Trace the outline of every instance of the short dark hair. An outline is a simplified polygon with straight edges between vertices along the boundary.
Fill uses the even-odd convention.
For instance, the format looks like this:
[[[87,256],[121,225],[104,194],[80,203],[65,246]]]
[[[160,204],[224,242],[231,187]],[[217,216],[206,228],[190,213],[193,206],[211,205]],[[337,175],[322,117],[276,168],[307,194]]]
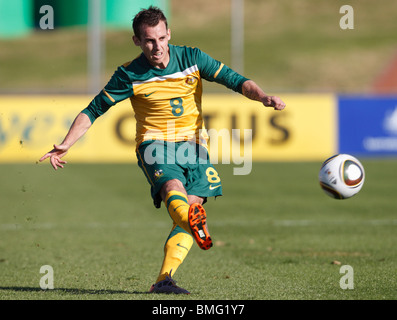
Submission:
[[[157,26],[157,24],[162,20],[165,24],[167,29],[168,29],[168,25],[167,20],[162,10],[157,7],[151,5],[148,9],[144,9],[137,13],[133,20],[133,24],[132,25],[135,36],[139,38],[140,40],[140,36],[141,26],[143,25],[147,25],[152,27]]]

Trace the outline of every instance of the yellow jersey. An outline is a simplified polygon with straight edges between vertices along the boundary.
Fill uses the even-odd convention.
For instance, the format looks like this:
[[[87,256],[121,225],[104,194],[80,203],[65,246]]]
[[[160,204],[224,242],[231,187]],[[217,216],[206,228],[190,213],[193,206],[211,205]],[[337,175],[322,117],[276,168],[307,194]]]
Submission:
[[[136,128],[136,140],[137,148],[143,141],[154,140],[161,140],[174,142],[192,140],[199,144],[206,145],[208,138],[205,129],[202,113],[202,79],[218,82],[237,92],[241,93],[243,83],[248,79],[240,75],[222,63],[216,60],[197,48],[169,45],[170,59],[169,63],[165,69],[156,68],[151,65],[143,53],[137,58],[120,66],[105,87],[82,112],[88,115],[92,123],[112,106],[125,99],[129,98],[132,105],[137,123]]]

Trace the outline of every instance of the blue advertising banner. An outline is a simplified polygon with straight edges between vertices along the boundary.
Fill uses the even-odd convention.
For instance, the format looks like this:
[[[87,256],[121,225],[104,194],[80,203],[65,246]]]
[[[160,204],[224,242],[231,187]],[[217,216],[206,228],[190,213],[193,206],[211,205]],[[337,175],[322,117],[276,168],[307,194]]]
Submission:
[[[339,146],[339,153],[346,153],[355,155],[372,156],[378,156],[397,155],[397,97],[344,97],[342,96],[338,98],[338,108],[339,136],[338,140]]]

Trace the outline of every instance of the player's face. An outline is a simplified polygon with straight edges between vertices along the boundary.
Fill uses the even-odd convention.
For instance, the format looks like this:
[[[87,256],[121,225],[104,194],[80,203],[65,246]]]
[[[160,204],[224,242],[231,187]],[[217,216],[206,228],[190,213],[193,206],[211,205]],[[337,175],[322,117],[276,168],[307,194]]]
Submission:
[[[153,27],[146,25],[141,26],[140,39],[134,35],[133,38],[135,45],[140,46],[144,54],[151,64],[155,67],[163,69],[168,65],[169,59],[169,53],[168,42],[171,38],[170,34],[170,30],[166,28],[165,22],[161,21],[157,25]]]

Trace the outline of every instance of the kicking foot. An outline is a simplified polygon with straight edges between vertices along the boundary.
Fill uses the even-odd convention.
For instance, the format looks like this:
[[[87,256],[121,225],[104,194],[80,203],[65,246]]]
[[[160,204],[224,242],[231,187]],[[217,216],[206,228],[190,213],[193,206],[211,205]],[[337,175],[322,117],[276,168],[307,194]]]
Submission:
[[[199,203],[195,203],[190,206],[189,210],[188,219],[190,227],[193,237],[197,243],[200,248],[204,250],[207,250],[211,248],[213,244],[210,236],[208,230],[206,223],[206,213],[202,205],[198,204]]]

